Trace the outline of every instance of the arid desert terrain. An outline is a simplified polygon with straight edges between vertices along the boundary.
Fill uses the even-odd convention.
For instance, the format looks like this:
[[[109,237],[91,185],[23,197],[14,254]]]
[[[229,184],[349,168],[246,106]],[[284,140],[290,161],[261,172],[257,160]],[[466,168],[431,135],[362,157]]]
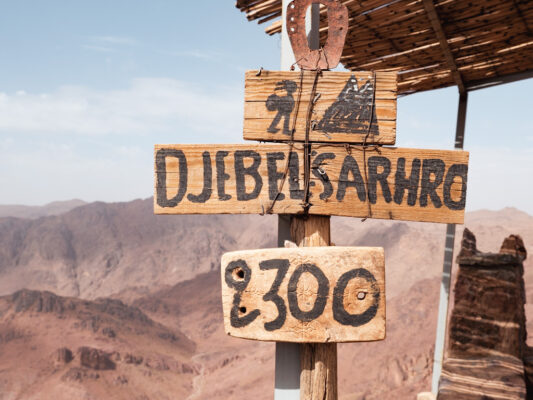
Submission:
[[[53,203],[48,207],[28,207],[0,206],[0,400],[23,399],[272,399],[274,383],[274,344],[237,339],[226,336],[223,331],[220,291],[220,257],[225,251],[276,247],[277,216],[154,216],[151,199],[121,203],[84,203],[80,201]],[[417,392],[429,390],[446,226],[439,224],[332,218],[332,240],[337,245],[384,246],[386,259],[387,339],[382,342],[339,345],[339,391],[341,399],[414,399]],[[528,251],[533,250],[533,217],[516,209],[509,208],[498,211],[467,212],[465,225],[476,234],[479,250],[497,252],[503,239],[511,233],[522,235]],[[525,261],[525,279],[528,304],[533,301],[533,273],[530,260]],[[533,331],[533,308],[526,303],[529,330]],[[457,226],[456,250],[459,245],[463,227]]]

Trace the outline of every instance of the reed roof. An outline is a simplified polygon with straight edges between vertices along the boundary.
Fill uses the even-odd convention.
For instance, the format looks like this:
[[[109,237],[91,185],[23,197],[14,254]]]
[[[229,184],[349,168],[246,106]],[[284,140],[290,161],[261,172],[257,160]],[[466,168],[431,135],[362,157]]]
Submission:
[[[508,77],[533,77],[533,0],[342,0],[349,10],[349,29],[341,61],[346,68],[352,70],[399,70],[398,93],[405,94],[456,85],[460,92],[478,87],[488,81]],[[273,35],[281,31],[281,0],[237,0],[236,7],[246,14],[248,20],[271,24],[266,28],[266,34]],[[321,43],[327,36],[326,9],[322,6],[320,27]]]

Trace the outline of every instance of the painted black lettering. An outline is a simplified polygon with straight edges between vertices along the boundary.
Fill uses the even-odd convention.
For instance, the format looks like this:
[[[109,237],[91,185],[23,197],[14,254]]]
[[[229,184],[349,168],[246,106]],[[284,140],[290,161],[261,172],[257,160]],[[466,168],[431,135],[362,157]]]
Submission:
[[[328,176],[322,167],[326,160],[331,160],[335,159],[335,153],[322,153],[314,158],[312,165],[312,172],[315,177],[318,178],[323,186],[323,192],[319,196],[320,200],[325,200],[329,198],[333,193],[333,186]]]
[[[245,306],[241,306],[241,297],[243,292],[249,284],[251,277],[251,270],[245,261],[241,259],[230,262],[226,267],[224,276],[226,284],[231,288],[235,289],[236,293],[234,294],[233,303],[230,313],[230,322],[233,327],[240,328],[248,325],[256,319],[260,315],[260,311],[256,309],[252,311],[248,311]]]
[[[230,153],[227,151],[217,151],[216,156],[217,183],[218,200],[225,201],[231,199],[231,195],[225,193],[225,181],[230,179],[230,175],[225,172],[225,167],[224,158]]]
[[[389,204],[392,200],[391,192],[387,180],[391,170],[391,165],[390,160],[382,156],[373,156],[368,159],[368,198],[371,203],[375,204],[377,200],[377,182],[380,183],[384,200]],[[382,167],[382,171],[378,173],[378,167]]]
[[[397,167],[395,177],[395,190],[394,199],[395,203],[400,204],[402,203],[405,190],[408,190],[407,205],[414,206],[416,202],[420,177],[420,171],[421,161],[417,158],[413,159],[411,166],[411,173],[408,179],[406,177],[405,165],[406,161],[405,158],[399,158],[397,162]]]
[[[278,193],[279,189],[279,181],[283,179],[284,175],[283,172],[278,172],[277,161],[285,159],[285,154],[282,152],[276,152],[274,153],[267,153],[266,157],[267,157],[268,180],[269,184],[269,200],[283,200],[286,196],[282,193]]]
[[[304,199],[304,190],[300,189],[299,176],[299,158],[297,152],[291,152],[289,159],[289,183],[290,199]]]
[[[237,194],[237,199],[240,201],[244,201],[256,199],[260,194],[262,187],[262,179],[258,171],[259,166],[261,162],[261,157],[259,153],[251,150],[243,150],[241,151],[235,151],[234,157],[235,161],[236,190]],[[255,183],[253,190],[249,193],[246,192],[245,178],[246,174],[254,179]],[[252,158],[253,162],[251,166],[247,167],[244,166],[244,158]]]
[[[161,207],[173,207],[177,206],[184,196],[187,190],[187,179],[188,175],[187,170],[187,161],[183,151],[175,149],[159,149],[156,154],[157,182],[157,204]],[[179,159],[179,186],[177,194],[173,198],[169,199],[167,196],[166,177],[166,157],[173,157]]]
[[[263,297],[263,301],[272,301],[276,306],[278,310],[278,314],[277,318],[264,324],[265,329],[268,331],[273,331],[282,327],[286,319],[287,313],[287,309],[284,301],[278,294],[279,289],[284,278],[289,268],[289,260],[285,259],[273,259],[271,260],[263,261],[259,263],[260,270],[266,270],[277,269],[276,276],[270,289]]]
[[[203,175],[203,187],[202,191],[199,195],[189,194],[187,196],[188,200],[194,203],[204,203],[210,198],[212,191],[212,170],[210,152],[206,151],[202,153],[203,161],[203,166],[204,170]]]
[[[334,289],[333,296],[333,315],[335,320],[341,324],[357,327],[366,324],[375,317],[379,306],[380,295],[380,291],[375,278],[371,272],[363,268],[357,268],[349,271],[341,275]],[[344,298],[346,287],[351,280],[356,278],[362,278],[370,283],[373,302],[364,312],[357,314],[351,314],[347,312],[344,306]]]
[[[339,176],[338,187],[336,197],[338,201],[342,201],[344,199],[347,187],[355,187],[360,201],[366,201],[366,192],[364,182],[359,169],[358,165],[356,161],[351,155],[347,155],[344,160]],[[353,177],[353,180],[348,180],[348,173],[351,173]]]
[[[436,190],[443,180],[445,164],[441,159],[424,159],[422,166],[422,175],[420,197],[420,207],[428,207],[428,196],[436,209],[442,207],[442,202],[436,191]],[[431,178],[433,176],[433,181]]]
[[[288,301],[290,311],[293,317],[301,321],[308,322],[317,318],[322,314],[325,308],[329,291],[329,281],[322,271],[315,264],[301,264],[296,269],[289,280],[288,287]],[[306,272],[312,274],[318,282],[318,287],[317,296],[313,308],[309,311],[305,311],[301,310],[298,304],[297,291],[298,282],[302,274]]]
[[[447,173],[443,187],[443,199],[444,203],[449,209],[454,210],[463,210],[465,207],[466,197],[467,181],[468,165],[464,164],[452,164]],[[451,194],[451,187],[454,182],[454,177],[460,177],[462,182],[461,191],[461,198],[457,201],[453,201]]]

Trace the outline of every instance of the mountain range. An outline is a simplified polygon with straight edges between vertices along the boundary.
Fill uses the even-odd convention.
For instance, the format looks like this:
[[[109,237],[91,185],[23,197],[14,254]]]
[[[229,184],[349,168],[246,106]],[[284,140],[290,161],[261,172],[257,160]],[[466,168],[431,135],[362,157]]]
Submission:
[[[277,217],[251,215],[153,216],[152,198],[122,203],[89,203],[48,215],[20,217],[18,213],[0,218],[0,360],[0,400],[15,399],[67,398],[152,399],[179,398],[188,399],[273,398],[274,344],[230,338],[224,334],[220,301],[220,256],[226,251],[275,247]],[[384,342],[339,344],[339,391],[341,399],[413,398],[417,392],[429,390],[444,245],[445,226],[438,224],[341,218],[332,218],[332,241],[337,245],[384,247],[386,260],[387,336]],[[529,251],[533,246],[533,217],[516,209],[509,208],[498,211],[467,212],[465,225],[478,236],[478,249],[497,252],[504,238],[512,233],[521,234]],[[527,259],[525,265],[526,292],[529,302],[533,299],[533,273]],[[463,228],[457,225],[456,251]],[[533,309],[526,305],[528,315],[533,322]]]

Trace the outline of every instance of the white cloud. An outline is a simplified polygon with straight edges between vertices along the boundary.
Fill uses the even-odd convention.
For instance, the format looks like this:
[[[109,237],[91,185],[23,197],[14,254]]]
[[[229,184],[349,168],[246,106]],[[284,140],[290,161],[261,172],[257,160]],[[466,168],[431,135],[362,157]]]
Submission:
[[[180,57],[191,58],[195,58],[203,60],[209,60],[214,59],[221,56],[221,54],[216,52],[209,52],[200,50],[192,49],[193,50],[170,51],[160,51],[161,54]]]
[[[0,194],[0,204],[41,204],[58,199],[81,198],[88,200],[122,201],[151,195],[153,183],[153,144],[158,143],[231,143],[242,141],[243,98],[242,87],[211,86],[204,88],[174,79],[141,78],[133,80],[128,87],[118,90],[97,90],[82,86],[64,86],[48,93],[19,92],[15,93],[0,93],[0,172],[0,184],[11,189]]]
[[[129,37],[115,36],[92,36],[88,39],[93,42],[103,43],[115,45],[126,45],[131,46],[136,45],[140,42],[134,39]]]
[[[195,137],[200,143],[207,138],[238,137],[242,126],[242,109],[243,99],[242,88],[212,87],[205,89],[175,79],[142,78],[133,80],[127,89],[100,91],[81,86],[64,86],[51,93],[39,94],[26,93],[22,94],[14,94],[0,93],[0,132],[15,133],[23,133],[97,135],[143,135],[174,132]]]
[[[69,143],[39,141],[31,144],[16,143],[0,156],[0,167],[3,172],[0,176],[0,184],[11,189],[0,194],[0,204],[27,204],[32,205],[43,204],[57,199],[66,200],[77,196],[90,201],[100,200],[111,201],[126,201],[140,197],[147,197],[152,194],[153,178],[152,146],[148,145],[142,148],[133,146],[108,146],[104,144],[88,149],[86,143],[77,146]]]
[[[83,45],[82,47],[85,49],[100,52],[109,53],[114,52],[114,49],[108,47],[96,45]]]

